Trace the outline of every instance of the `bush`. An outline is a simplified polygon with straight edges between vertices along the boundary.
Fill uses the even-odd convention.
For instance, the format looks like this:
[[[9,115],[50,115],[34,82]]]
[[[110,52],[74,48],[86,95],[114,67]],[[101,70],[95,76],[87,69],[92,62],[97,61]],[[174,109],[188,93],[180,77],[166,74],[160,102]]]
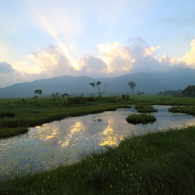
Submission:
[[[124,100],[128,100],[129,99],[129,95],[127,94],[122,94],[123,101]]]
[[[82,96],[77,96],[79,97],[68,97],[67,101],[68,99],[68,104],[84,104],[89,101],[88,100],[87,98]]]

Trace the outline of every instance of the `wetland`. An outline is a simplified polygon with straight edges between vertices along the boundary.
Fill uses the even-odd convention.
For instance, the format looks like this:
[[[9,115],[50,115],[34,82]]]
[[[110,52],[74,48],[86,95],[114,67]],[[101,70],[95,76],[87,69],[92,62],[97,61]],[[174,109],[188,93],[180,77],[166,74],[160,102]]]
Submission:
[[[171,106],[154,105],[153,107],[156,111],[151,114],[156,117],[156,122],[145,124],[130,124],[125,120],[127,116],[137,113],[134,104],[130,108],[120,108],[115,111],[108,111],[96,114],[89,114],[84,116],[70,117],[59,121],[55,121],[41,125],[41,126],[30,127],[28,132],[25,134],[0,140],[0,174],[2,178],[10,177],[14,175],[13,173],[21,174],[34,173],[41,170],[46,170],[63,164],[71,164],[79,161],[82,157],[89,156],[92,152],[105,151],[108,146],[115,147],[125,138],[144,134],[156,131],[162,131],[173,128],[182,128],[195,125],[195,120],[194,116],[180,113],[172,113],[168,111]]]
[[[1,99],[0,104],[0,161],[1,171],[0,190],[2,195],[39,194],[67,194],[71,195],[82,194],[88,195],[105,194],[178,194],[184,195],[189,194],[195,194],[194,184],[195,176],[195,123],[194,119],[195,113],[195,98],[155,96],[136,96],[124,101],[121,97],[105,97],[100,99],[88,98],[83,97],[79,104],[71,104],[65,99],[52,100],[45,98],[41,98],[36,100],[28,99]],[[148,112],[156,118],[156,122],[144,124],[132,124],[125,121],[128,115],[138,114],[136,107],[140,109],[140,112]]]

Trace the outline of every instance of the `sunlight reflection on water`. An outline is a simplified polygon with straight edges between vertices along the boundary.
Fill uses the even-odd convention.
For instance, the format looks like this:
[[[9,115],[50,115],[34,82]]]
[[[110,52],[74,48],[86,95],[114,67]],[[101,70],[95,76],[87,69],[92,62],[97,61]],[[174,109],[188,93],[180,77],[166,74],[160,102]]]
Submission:
[[[134,108],[128,109],[117,109],[117,111],[110,111],[97,114],[92,114],[84,116],[68,118],[60,121],[56,121],[32,128],[28,129],[31,130],[26,134],[11,138],[0,140],[0,176],[7,175],[11,173],[21,174],[29,172],[29,171],[33,173],[38,170],[44,170],[48,169],[52,166],[54,167],[60,164],[70,164],[79,160],[81,156],[88,155],[94,151],[104,150],[106,145],[113,146],[117,146],[124,137],[143,134],[147,132],[151,132],[159,130],[165,130],[171,128],[177,128],[186,127],[191,125],[195,125],[195,117],[179,113],[175,114],[168,112],[169,106],[153,106],[159,111],[152,114],[156,117],[157,121],[151,124],[140,125],[142,124],[133,125],[126,122],[126,117],[131,114],[136,112]]]

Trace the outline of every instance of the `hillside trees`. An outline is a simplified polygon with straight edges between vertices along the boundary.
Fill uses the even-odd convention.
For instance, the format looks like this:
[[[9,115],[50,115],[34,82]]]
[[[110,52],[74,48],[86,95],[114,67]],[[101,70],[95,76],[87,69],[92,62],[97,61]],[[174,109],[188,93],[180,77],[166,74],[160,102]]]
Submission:
[[[194,97],[195,95],[195,85],[190,85],[182,91],[182,95],[185,96],[190,97]]]
[[[98,96],[101,97],[102,97],[105,92],[108,85],[109,84],[105,84],[105,82],[103,85],[101,81],[95,81],[97,82],[89,83],[89,85],[90,85],[95,88],[96,88],[98,92]]]

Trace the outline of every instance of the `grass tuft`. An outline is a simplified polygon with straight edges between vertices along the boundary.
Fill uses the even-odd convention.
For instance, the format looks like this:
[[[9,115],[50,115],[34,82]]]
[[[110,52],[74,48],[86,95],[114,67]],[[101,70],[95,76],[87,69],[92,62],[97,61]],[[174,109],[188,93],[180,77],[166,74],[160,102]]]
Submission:
[[[156,119],[153,115],[147,114],[134,114],[130,115],[126,118],[127,122],[134,124],[143,123],[143,124],[155,122],[156,120]]]

